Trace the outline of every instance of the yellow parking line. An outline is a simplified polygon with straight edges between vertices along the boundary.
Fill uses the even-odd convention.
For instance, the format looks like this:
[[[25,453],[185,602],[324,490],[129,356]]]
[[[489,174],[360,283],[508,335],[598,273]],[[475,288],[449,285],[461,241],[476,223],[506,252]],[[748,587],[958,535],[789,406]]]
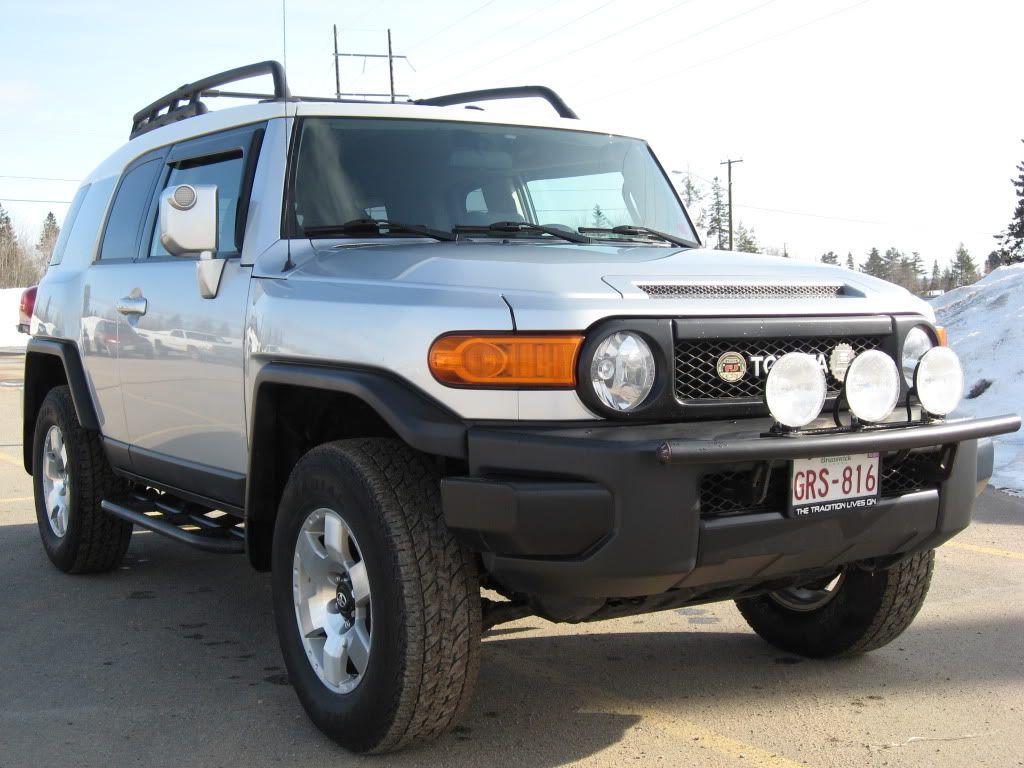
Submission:
[[[612,694],[601,688],[584,683],[578,679],[546,664],[541,664],[546,674],[557,680],[560,686],[575,691],[588,701],[587,711],[636,716],[670,737],[736,759],[738,765],[760,768],[807,768],[807,764],[795,761],[780,755],[730,737],[694,722]],[[509,652],[497,642],[489,646],[499,650],[499,663],[518,672],[522,670],[521,660],[514,660],[508,657]]]
[[[944,546],[974,553],[991,555],[1011,559],[1024,560],[1024,553],[990,547],[968,544],[956,541],[946,542]]]

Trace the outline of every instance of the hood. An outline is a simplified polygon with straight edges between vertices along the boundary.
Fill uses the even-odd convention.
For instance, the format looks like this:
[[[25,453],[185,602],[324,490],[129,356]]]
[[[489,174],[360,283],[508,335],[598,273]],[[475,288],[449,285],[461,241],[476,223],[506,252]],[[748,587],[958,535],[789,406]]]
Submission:
[[[290,276],[300,278],[443,287],[447,290],[494,291],[504,297],[514,311],[518,328],[583,328],[608,315],[748,315],[833,315],[914,313],[933,319],[929,305],[896,285],[840,267],[801,262],[782,257],[715,250],[649,246],[586,245],[503,241],[425,242],[419,239],[396,241],[317,240],[291,247],[298,267]]]

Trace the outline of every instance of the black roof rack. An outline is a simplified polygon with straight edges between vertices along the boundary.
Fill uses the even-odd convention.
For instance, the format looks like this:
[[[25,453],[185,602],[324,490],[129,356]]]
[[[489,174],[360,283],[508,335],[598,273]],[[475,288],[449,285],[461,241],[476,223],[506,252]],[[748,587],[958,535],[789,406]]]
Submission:
[[[315,102],[366,103],[358,100],[329,97],[293,97],[290,92],[284,68],[279,62],[270,60],[228,70],[182,86],[145,107],[134,115],[130,138],[134,138],[158,127],[206,113],[208,108],[200,99],[205,96],[277,101],[292,100]],[[562,118],[578,119],[576,114],[550,87],[531,85],[478,90],[409,101],[403,103],[431,106],[447,106],[492,100],[538,97],[547,101]],[[220,86],[256,77],[270,74],[274,82],[274,94],[218,90]]]
[[[556,92],[545,86],[531,85],[478,90],[414,100],[414,104],[433,106],[449,106],[482,101],[536,97],[546,100],[562,118],[579,119],[577,115]]]
[[[221,95],[211,90],[223,85],[262,75],[271,75],[274,82],[273,99],[283,100],[291,98],[284,67],[278,61],[265,61],[228,70],[182,86],[157,100],[135,114],[130,139],[161,126],[204,113],[208,110],[199,98],[204,95]],[[246,97],[255,97],[255,94],[246,94]]]

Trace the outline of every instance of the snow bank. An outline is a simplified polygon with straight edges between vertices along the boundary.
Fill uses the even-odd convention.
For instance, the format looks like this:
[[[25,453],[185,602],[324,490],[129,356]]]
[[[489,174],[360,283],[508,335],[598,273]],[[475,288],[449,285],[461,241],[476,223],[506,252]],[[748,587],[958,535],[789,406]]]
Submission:
[[[954,290],[932,301],[939,323],[948,329],[951,347],[959,354],[964,367],[968,396],[974,388],[976,397],[965,400],[954,416],[989,416],[1024,412],[1024,263],[999,268],[975,284]],[[1024,435],[1017,433],[996,439],[995,469],[992,485],[1015,495],[1024,496]]]
[[[24,288],[9,288],[0,290],[0,349],[23,348],[28,344],[28,335],[17,332],[16,327],[19,320],[19,304]]]

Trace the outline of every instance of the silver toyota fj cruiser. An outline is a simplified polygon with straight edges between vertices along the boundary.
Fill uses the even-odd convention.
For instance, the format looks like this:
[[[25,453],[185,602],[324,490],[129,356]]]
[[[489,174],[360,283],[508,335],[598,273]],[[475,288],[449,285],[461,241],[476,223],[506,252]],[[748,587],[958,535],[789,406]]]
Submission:
[[[439,736],[471,706],[482,630],[529,614],[565,622],[589,621],[732,599],[756,633],[786,651],[820,658],[856,654],[884,646],[907,628],[925,599],[936,547],[969,525],[973,502],[992,472],[991,436],[1018,429],[1016,416],[950,420],[964,387],[961,368],[927,304],[896,286],[841,268],[703,248],[669,178],[644,141],[587,127],[551,90],[535,86],[478,91],[395,105],[293,97],[280,64],[265,61],[185,85],[136,113],[130,141],[95,169],[76,194],[46,275],[35,293],[25,367],[24,466],[32,474],[40,534],[48,557],[62,571],[85,574],[116,567],[136,526],[212,552],[244,552],[255,569],[272,571],[274,616],[289,677],[312,721],[349,750],[385,752]],[[493,98],[545,98],[559,115],[549,121],[498,121],[474,105]],[[273,78],[272,95],[218,90],[255,75]],[[258,103],[208,113],[204,97],[249,97]]]

